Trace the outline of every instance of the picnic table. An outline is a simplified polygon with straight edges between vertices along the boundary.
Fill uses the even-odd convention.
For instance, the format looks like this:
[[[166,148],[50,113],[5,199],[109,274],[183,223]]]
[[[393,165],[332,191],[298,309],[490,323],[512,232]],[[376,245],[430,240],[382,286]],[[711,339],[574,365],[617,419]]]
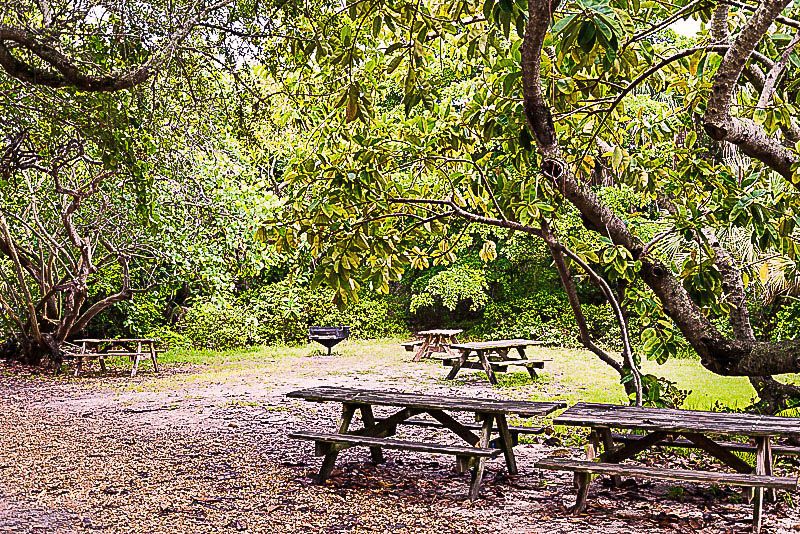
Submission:
[[[434,329],[416,332],[417,339],[413,341],[402,343],[406,350],[412,351],[415,350],[413,361],[417,362],[425,358],[431,357],[435,353],[444,353],[450,356],[454,355],[449,348],[449,344],[458,343],[457,336],[464,331],[460,329]]]
[[[797,490],[798,478],[773,476],[773,454],[800,454],[800,449],[795,447],[773,447],[772,440],[778,437],[800,436],[800,426],[797,419],[738,413],[729,413],[623,406],[587,403],[578,403],[554,419],[554,424],[587,427],[591,429],[590,443],[587,447],[587,461],[575,461],[558,458],[548,458],[537,463],[537,468],[574,471],[578,493],[574,512],[579,513],[585,509],[591,473],[611,475],[617,484],[620,476],[742,486],[750,489],[754,506],[753,517],[753,532],[760,532],[762,517],[762,506],[765,488],[773,499],[776,489]],[[620,465],[624,461],[654,447],[687,447],[703,450],[736,472],[676,469],[633,465]],[[733,452],[755,452],[755,460],[753,466]],[[755,444],[720,440],[731,436],[749,437]],[[611,429],[624,429],[634,432],[626,434],[612,434]],[[595,458],[602,444],[603,452]]]
[[[76,360],[75,376],[79,375],[85,359],[95,358],[99,360],[101,371],[106,372],[105,358],[116,356],[127,356],[132,362],[131,377],[135,377],[137,373],[139,364],[142,360],[149,358],[152,362],[154,371],[159,373],[157,354],[162,351],[156,348],[156,340],[143,338],[93,339],[78,339],[73,341],[66,352],[64,357]]]
[[[357,446],[370,447],[373,463],[384,462],[383,449],[409,450],[432,454],[455,455],[457,471],[462,472],[472,469],[470,499],[478,498],[486,460],[504,454],[507,470],[512,475],[518,473],[513,450],[521,433],[541,433],[544,429],[527,427],[512,427],[508,425],[507,414],[525,418],[544,415],[566,406],[561,402],[541,402],[511,401],[427,395],[423,394],[335,387],[318,387],[291,392],[287,396],[314,402],[334,402],[343,404],[337,432],[318,432],[298,431],[290,433],[290,438],[315,441],[315,455],[324,457],[317,479],[321,485],[330,476],[339,452],[344,449]],[[398,425],[411,425],[449,430],[467,445],[454,445],[390,438],[396,434]],[[396,412],[377,420],[373,410],[374,406],[397,408]],[[478,424],[464,423],[453,417],[451,413],[473,413]],[[363,428],[356,430],[349,430],[355,410],[360,410]],[[425,414],[427,419],[415,418]]]
[[[525,350],[528,346],[542,345],[542,342],[524,339],[511,339],[507,340],[500,340],[451,344],[449,348],[453,351],[457,351],[459,355],[443,361],[443,365],[452,367],[446,379],[450,380],[456,377],[461,368],[484,370],[490,383],[494,385],[498,384],[495,372],[506,372],[509,366],[521,366],[526,368],[533,379],[537,378],[536,368],[544,368],[544,362],[550,360],[542,359],[533,360],[527,357]],[[516,350],[516,355],[511,352]]]

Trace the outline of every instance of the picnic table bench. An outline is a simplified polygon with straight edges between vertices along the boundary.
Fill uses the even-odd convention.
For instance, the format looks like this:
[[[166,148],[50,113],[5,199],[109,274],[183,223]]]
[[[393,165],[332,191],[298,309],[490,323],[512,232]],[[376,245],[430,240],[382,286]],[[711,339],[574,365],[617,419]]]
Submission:
[[[342,411],[337,432],[320,432],[298,431],[289,434],[294,439],[315,441],[315,455],[324,457],[317,479],[318,484],[324,483],[332,471],[339,452],[349,447],[362,446],[370,448],[373,463],[384,462],[383,449],[409,450],[433,454],[451,455],[456,457],[456,468],[460,473],[471,469],[470,499],[478,498],[486,460],[504,454],[507,470],[512,475],[518,473],[513,448],[520,433],[536,433],[542,430],[525,427],[509,427],[506,416],[511,414],[526,418],[547,414],[566,406],[561,402],[540,402],[510,401],[430,395],[411,393],[331,387],[318,387],[291,392],[287,396],[314,402],[336,402],[342,404]],[[457,445],[394,439],[398,426],[403,424],[439,428],[450,431],[467,444]],[[377,420],[373,413],[373,406],[400,408],[393,413]],[[451,416],[453,412],[474,414],[477,425],[463,423]],[[361,413],[363,428],[351,431],[350,426],[356,409]],[[417,416],[428,415],[432,420],[420,420]]]
[[[800,425],[796,419],[748,414],[634,407],[587,403],[578,403],[554,419],[554,424],[587,427],[591,429],[586,462],[557,458],[547,458],[535,464],[542,469],[574,471],[577,490],[577,499],[573,511],[578,514],[585,509],[592,474],[611,475],[616,485],[620,476],[742,486],[752,491],[753,511],[753,532],[760,532],[765,488],[772,499],[777,489],[795,491],[798,485],[798,478],[773,476],[773,456],[778,449],[773,449],[771,439],[778,437],[800,436]],[[635,465],[624,465],[620,463],[654,447],[674,447],[696,448],[704,451],[736,472],[675,469]],[[754,445],[719,440],[718,436],[728,437],[741,436],[754,440]],[[756,452],[754,466],[733,452],[743,450]],[[612,434],[612,428],[641,432],[641,434]],[[799,454],[800,449],[789,447],[781,447],[782,454]],[[603,452],[595,457],[602,447]]]
[[[464,331],[460,329],[434,329],[420,331],[416,333],[416,339],[401,344],[408,351],[415,351],[413,361],[418,362],[424,358],[428,358],[438,353],[443,353],[449,356],[454,356],[454,353],[450,351],[449,345],[458,342],[457,336]]]
[[[546,359],[529,359],[525,353],[525,349],[529,346],[544,344],[538,341],[523,339],[511,339],[455,344],[450,345],[450,350],[457,351],[459,355],[452,358],[443,360],[443,365],[452,367],[446,379],[450,380],[455,378],[462,368],[484,370],[490,383],[494,385],[498,384],[495,372],[506,372],[509,366],[521,366],[526,368],[533,380],[537,377],[536,369],[543,369]],[[516,356],[511,352],[516,350]]]
[[[64,351],[64,358],[76,360],[75,376],[79,375],[82,369],[84,360],[93,359],[98,359],[103,372],[107,371],[105,362],[106,358],[117,356],[124,356],[129,358],[132,364],[130,377],[135,377],[137,373],[139,364],[144,359],[151,359],[154,372],[159,373],[157,355],[164,351],[156,348],[157,340],[144,338],[117,338],[115,339],[78,339],[67,345],[67,350]]]

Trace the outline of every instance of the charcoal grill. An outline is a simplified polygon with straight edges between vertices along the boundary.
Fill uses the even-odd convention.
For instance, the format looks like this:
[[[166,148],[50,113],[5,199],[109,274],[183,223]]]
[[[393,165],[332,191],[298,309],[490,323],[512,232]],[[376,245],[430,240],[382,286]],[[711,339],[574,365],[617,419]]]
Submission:
[[[350,327],[348,326],[329,327],[315,326],[311,326],[309,329],[309,340],[318,342],[319,343],[327,348],[327,354],[331,356],[331,351],[333,347],[342,341],[348,338],[350,334]]]

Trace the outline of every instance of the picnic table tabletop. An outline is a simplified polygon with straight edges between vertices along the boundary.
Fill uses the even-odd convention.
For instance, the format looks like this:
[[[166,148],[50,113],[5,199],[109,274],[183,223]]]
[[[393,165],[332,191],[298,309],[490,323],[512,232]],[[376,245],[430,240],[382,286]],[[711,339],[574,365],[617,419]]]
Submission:
[[[554,419],[554,424],[603,428],[622,428],[631,430],[708,433],[724,435],[772,436],[800,436],[800,420],[794,418],[738,413],[725,413],[690,410],[625,406],[581,402],[571,407]]]
[[[155,339],[143,338],[89,338],[85,339],[79,339],[73,340],[73,343],[120,343],[131,342],[154,343],[157,341]]]
[[[368,390],[326,386],[293,391],[286,396],[312,401],[321,402],[331,401],[345,404],[391,406],[400,406],[425,410],[449,410],[491,414],[513,414],[522,417],[541,416],[566,407],[566,403],[559,401],[544,402],[501,400],[433,395],[392,391]]]
[[[451,348],[459,350],[482,350],[507,349],[537,345],[543,345],[542,341],[523,339],[509,339],[505,340],[495,340],[474,342],[451,344]]]
[[[417,334],[423,336],[454,336],[463,333],[463,329],[432,329],[428,330],[418,331]]]

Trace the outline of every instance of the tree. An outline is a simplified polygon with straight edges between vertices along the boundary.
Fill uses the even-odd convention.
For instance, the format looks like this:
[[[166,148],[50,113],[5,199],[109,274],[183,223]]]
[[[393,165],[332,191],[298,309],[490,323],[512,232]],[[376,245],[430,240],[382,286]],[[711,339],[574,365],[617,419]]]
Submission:
[[[682,335],[699,355],[704,366],[717,374],[749,376],[767,411],[776,411],[798,398],[798,390],[771,377],[800,371],[798,340],[772,342],[755,338],[747,307],[763,259],[777,255],[794,262],[797,255],[798,167],[797,82],[797,14],[787,1],[651,4],[625,0],[574,0],[569,2],[488,0],[477,2],[358,2],[306,21],[309,42],[295,58],[305,68],[285,81],[304,116],[283,114],[287,125],[307,131],[308,145],[296,147],[286,176],[296,189],[272,235],[283,248],[307,242],[322,259],[317,279],[333,285],[342,301],[351,298],[362,280],[383,291],[409,267],[447,259],[448,244],[465,224],[483,223],[539,237],[547,242],[574,310],[583,343],[620,372],[628,385],[636,381],[636,356],[626,338],[621,359],[595,346],[586,334],[574,288],[573,269],[583,271],[601,287],[623,326],[631,313],[642,322],[641,341],[645,354],[663,360],[675,351],[675,338]],[[748,265],[718,238],[722,233],[739,230],[748,235],[761,260]],[[667,26],[690,15],[710,22],[710,28],[691,39],[676,37]],[[425,251],[418,246],[431,231],[441,238],[439,245]],[[672,254],[665,245],[677,243],[682,254]],[[574,232],[576,216],[586,231]],[[631,197],[624,203],[615,202],[619,194]]]

